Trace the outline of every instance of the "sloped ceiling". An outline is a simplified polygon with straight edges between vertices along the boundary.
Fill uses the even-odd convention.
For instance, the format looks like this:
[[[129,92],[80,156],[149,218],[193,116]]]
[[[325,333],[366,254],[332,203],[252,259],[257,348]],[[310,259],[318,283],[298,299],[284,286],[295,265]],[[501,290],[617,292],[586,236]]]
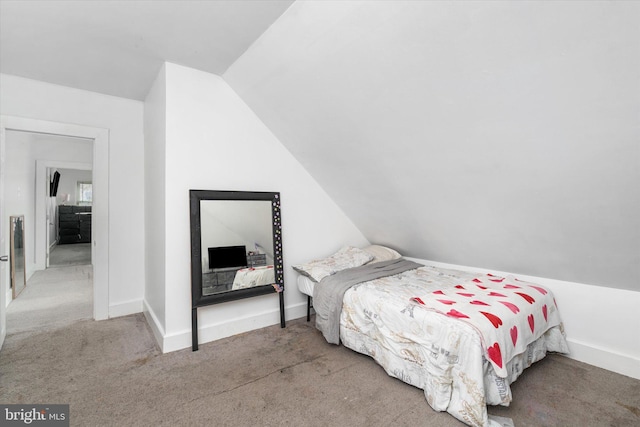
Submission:
[[[167,61],[220,75],[290,6],[293,0],[225,0],[208,1],[196,0],[118,1],[109,0],[75,1],[50,0],[42,1],[17,1],[1,0],[0,5],[0,72],[62,85],[131,99],[144,100],[163,63]]]
[[[640,2],[532,2],[332,1],[90,1],[1,1],[0,6],[0,72],[142,101],[163,60],[222,75],[372,242],[387,244],[409,256],[640,291],[640,13]]]
[[[223,76],[372,242],[390,245],[408,256],[640,291],[640,106],[640,4],[631,2],[476,2],[356,1],[352,2],[296,2]]]

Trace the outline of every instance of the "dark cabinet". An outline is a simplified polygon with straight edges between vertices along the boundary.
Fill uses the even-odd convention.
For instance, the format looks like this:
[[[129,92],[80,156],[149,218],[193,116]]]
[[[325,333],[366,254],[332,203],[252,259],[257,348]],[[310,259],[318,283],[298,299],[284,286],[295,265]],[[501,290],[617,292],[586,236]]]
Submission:
[[[266,260],[266,255],[264,254],[249,254],[251,255],[247,255],[247,261],[248,267],[252,267],[265,266],[267,265]]]
[[[203,290],[203,295],[211,295],[217,293],[231,290],[235,277],[237,271],[244,267],[233,267],[227,268],[215,269],[209,272],[203,273],[203,282],[202,286]]]
[[[92,215],[91,206],[72,206],[60,205],[58,207],[59,229],[59,235],[58,244],[87,243],[91,243],[91,235]]]

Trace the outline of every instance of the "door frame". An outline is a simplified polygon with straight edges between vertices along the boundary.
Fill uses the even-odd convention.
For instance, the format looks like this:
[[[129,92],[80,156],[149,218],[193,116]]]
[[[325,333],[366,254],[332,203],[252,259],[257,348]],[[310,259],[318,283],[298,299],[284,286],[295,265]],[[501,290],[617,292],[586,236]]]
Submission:
[[[109,130],[107,129],[5,115],[0,115],[0,177],[4,172],[6,131],[10,130],[84,138],[93,140],[93,195],[94,199],[92,211],[92,253],[93,275],[93,311],[95,321],[109,318]],[[0,348],[6,335],[6,300],[7,284],[3,277],[0,282]],[[0,182],[0,202],[4,197],[4,182]]]

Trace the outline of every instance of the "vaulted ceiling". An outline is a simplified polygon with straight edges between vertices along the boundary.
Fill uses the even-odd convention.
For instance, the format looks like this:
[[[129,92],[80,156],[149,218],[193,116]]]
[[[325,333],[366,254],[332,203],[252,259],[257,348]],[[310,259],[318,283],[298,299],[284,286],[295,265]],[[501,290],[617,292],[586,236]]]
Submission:
[[[30,1],[0,0],[0,72],[131,99],[143,100],[163,63],[167,61],[220,75],[292,4],[293,0],[196,1],[191,0],[133,1],[62,1],[58,0]]]
[[[390,244],[403,253],[434,260],[527,273],[533,275],[640,290],[640,132],[640,4],[617,2],[361,2],[296,2],[223,76],[372,242]]]
[[[372,242],[387,244],[410,256],[640,291],[640,128],[640,2],[436,2],[426,1],[166,2],[41,2],[36,9],[21,2],[0,2],[0,64],[2,72],[142,100],[162,60],[220,74],[302,164]]]

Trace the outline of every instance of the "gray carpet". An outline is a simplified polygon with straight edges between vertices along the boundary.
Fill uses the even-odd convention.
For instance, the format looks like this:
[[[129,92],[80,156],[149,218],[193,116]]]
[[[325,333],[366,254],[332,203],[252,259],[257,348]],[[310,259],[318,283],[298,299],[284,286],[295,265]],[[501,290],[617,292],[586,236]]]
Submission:
[[[91,264],[91,243],[77,243],[75,244],[61,244],[57,245],[50,251],[49,258],[49,266],[52,267],[76,265],[86,265]]]
[[[143,316],[139,314],[100,322],[82,320],[63,327],[9,334],[0,355],[0,401],[8,403],[70,403],[72,426],[153,426],[157,425],[262,426],[456,426],[463,425],[446,413],[436,413],[427,405],[422,391],[391,378],[371,359],[342,347],[327,344],[311,324],[303,320],[289,321],[285,329],[275,326],[201,345],[198,353],[187,349],[167,354],[159,353]],[[559,356],[552,355],[525,372],[513,386],[514,402],[510,408],[490,408],[490,413],[512,418],[517,426],[640,426],[640,381],[619,375]]]
[[[7,307],[7,334],[13,334],[28,331],[40,330],[44,328],[61,327],[82,319],[93,319],[93,278],[91,265],[79,265],[45,269],[35,272],[28,281],[24,291]]]

